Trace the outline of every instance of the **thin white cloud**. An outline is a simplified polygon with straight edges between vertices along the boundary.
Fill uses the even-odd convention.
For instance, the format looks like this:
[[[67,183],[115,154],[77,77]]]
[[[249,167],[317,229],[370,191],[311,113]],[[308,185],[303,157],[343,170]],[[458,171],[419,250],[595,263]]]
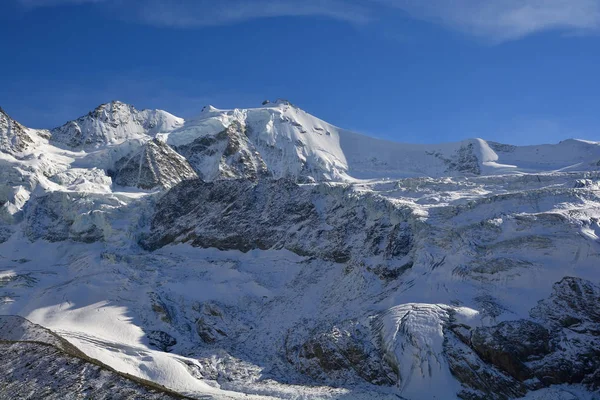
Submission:
[[[573,33],[594,33],[600,31],[600,0],[16,0],[22,5],[29,8],[49,6],[100,3],[116,8],[111,13],[123,18],[159,26],[190,28],[233,24],[253,19],[288,16],[321,16],[356,23],[364,23],[375,20],[383,13],[389,13],[393,10],[403,11],[410,17],[435,23],[495,42],[514,40],[540,31],[557,30]]]
[[[584,33],[594,32],[600,30],[600,0],[373,0],[390,7],[395,7],[403,10],[413,17],[438,23],[477,36],[499,42],[518,39],[537,32],[552,30],[559,30],[571,32]]]
[[[64,5],[76,5],[102,3],[115,9],[120,18],[130,19],[153,25],[189,28],[232,24],[254,19],[275,17],[298,16],[322,16],[354,23],[367,23],[370,19],[369,7],[361,6],[357,0],[16,0],[20,4],[28,9]]]
[[[65,5],[75,5],[89,3],[98,3],[103,2],[108,0],[18,0],[18,3],[27,8],[32,8],[45,7]]]
[[[211,0],[172,0],[167,2],[159,0],[144,0],[142,5],[136,6],[130,3],[128,7],[133,10],[142,21],[156,25],[183,27],[192,27],[211,26],[231,24],[253,19],[274,17],[295,16],[322,16],[351,22],[364,23],[370,20],[368,9],[351,0],[251,0],[222,0],[218,2]]]

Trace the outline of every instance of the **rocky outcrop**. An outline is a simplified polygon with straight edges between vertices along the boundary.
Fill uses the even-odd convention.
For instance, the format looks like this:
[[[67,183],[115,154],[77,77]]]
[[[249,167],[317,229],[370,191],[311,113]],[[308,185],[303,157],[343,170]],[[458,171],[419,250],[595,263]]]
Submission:
[[[566,277],[554,285],[552,295],[547,299],[540,301],[536,307],[531,311],[531,316],[548,327],[552,339],[553,353],[533,365],[538,370],[537,375],[545,384],[578,383],[588,384],[595,389],[600,389],[600,312],[598,306],[600,302],[600,287],[589,281],[572,277]]]
[[[169,334],[163,331],[152,330],[147,333],[147,337],[149,342],[149,345],[161,351],[169,352],[171,348],[177,344],[177,340]]]
[[[448,161],[448,171],[456,171],[462,174],[469,175],[471,174],[476,175],[481,175],[480,161],[477,157],[474,152],[474,146],[473,142],[460,147],[456,154],[453,158]]]
[[[207,181],[236,178],[259,179],[263,177],[284,178],[302,182],[341,180],[346,178],[347,164],[340,144],[339,129],[315,118],[284,100],[279,100],[254,109],[219,110],[211,106],[205,107],[197,119],[190,120],[181,128],[169,133],[167,143],[188,159],[200,177]]]
[[[4,110],[0,107],[0,152],[11,154],[16,154],[24,151],[31,147],[34,142],[29,131],[30,130],[8,116]]]
[[[439,152],[426,152],[427,155],[435,157],[443,161],[447,168],[445,172],[451,175],[457,173],[467,175],[480,175],[481,173],[480,161],[475,154],[475,145],[472,143],[465,143],[456,150],[456,152],[449,157]]]
[[[147,190],[158,188],[167,189],[175,185],[184,180],[193,179],[198,177],[186,159],[177,153],[166,144],[156,138],[145,143],[135,154],[121,158],[116,164],[114,170],[109,173],[113,175],[114,183],[121,186],[134,187]]]
[[[466,387],[462,397],[468,399],[509,399],[522,395],[527,391],[562,384],[583,384],[594,390],[600,389],[600,336],[599,332],[600,320],[597,308],[600,300],[600,288],[592,283],[578,278],[567,277],[554,285],[554,291],[548,299],[541,301],[530,313],[535,320],[524,320],[506,321],[494,326],[473,328],[459,324],[448,326],[446,335],[449,342],[444,348],[452,372]]]
[[[208,181],[219,179],[256,179],[271,176],[265,162],[246,134],[246,129],[239,122],[234,122],[224,130],[214,135],[201,136],[190,143],[176,147],[176,150],[188,160],[194,169],[203,180]]]
[[[319,382],[342,385],[359,381],[363,381],[382,386],[392,386],[397,380],[397,376],[392,367],[383,359],[382,354],[372,341],[370,327],[354,321],[346,321],[328,329],[316,330],[307,333],[303,327],[298,327],[286,335],[285,344],[285,359],[294,366],[297,371]]]
[[[449,370],[456,379],[463,384],[463,389],[457,393],[459,398],[467,400],[506,400],[523,397],[529,389],[523,384],[495,367],[488,364],[475,354],[472,349],[459,338],[459,336],[452,331],[458,327],[454,326],[445,331],[444,352],[448,362]]]
[[[346,187],[326,185],[300,186],[288,180],[250,182],[246,181],[220,181],[208,183],[198,180],[183,182],[171,190],[159,201],[151,225],[150,233],[140,241],[146,249],[155,249],[173,243],[186,243],[205,248],[213,247],[223,250],[286,249],[301,255],[311,256],[342,263],[352,260],[359,262],[364,259],[378,260],[384,267],[393,259],[395,268],[409,263],[409,258],[404,258],[411,252],[414,223],[411,209],[397,206],[376,195],[361,195]]]
[[[541,325],[527,320],[503,322],[495,326],[478,328],[473,331],[470,339],[472,347],[483,360],[494,365],[514,378],[521,382],[534,378],[537,372],[528,367],[527,363],[542,358],[551,352],[550,337],[548,330]]]
[[[540,301],[536,307],[531,311],[531,316],[542,321],[554,330],[568,329],[571,331],[581,333],[588,333],[594,336],[600,336],[600,288],[591,282],[579,278],[571,277],[566,277],[553,285],[553,292],[550,298]]]

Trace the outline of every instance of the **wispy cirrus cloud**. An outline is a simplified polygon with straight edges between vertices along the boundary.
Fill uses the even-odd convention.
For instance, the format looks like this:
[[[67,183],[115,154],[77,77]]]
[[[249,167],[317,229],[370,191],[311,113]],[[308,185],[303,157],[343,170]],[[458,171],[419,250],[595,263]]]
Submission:
[[[569,32],[584,33],[598,32],[600,28],[600,0],[445,0],[375,0],[389,7],[393,7],[403,10],[413,17],[433,22],[477,36],[499,42],[518,39],[537,32],[552,30],[560,30]]]
[[[106,0],[18,0],[18,3],[27,8],[34,8],[55,6],[64,5],[75,5],[88,3],[98,3],[108,1]]]
[[[233,24],[253,19],[279,17],[298,16],[322,16],[354,23],[365,23],[371,20],[371,10],[361,1],[347,0],[199,0],[17,0],[19,4],[29,9],[43,7],[102,3],[103,6],[117,8],[120,17],[158,26],[189,28]]]
[[[198,0],[194,1],[178,0],[166,2],[158,0],[144,0],[144,6],[131,8],[142,21],[156,25],[183,27],[193,27],[212,26],[237,23],[248,20],[262,18],[294,16],[322,16],[357,23],[365,23],[372,19],[370,9],[354,1],[342,0],[252,0],[222,0],[217,4],[210,0]]]
[[[409,17],[434,23],[497,43],[518,39],[538,32],[555,30],[572,33],[596,33],[600,31],[600,0],[219,0],[16,0],[22,5],[29,8],[60,5],[99,4],[117,8],[122,18],[159,26],[189,28],[233,24],[253,19],[289,16],[322,16],[354,23],[366,23],[377,20],[379,16],[396,11],[399,19]]]

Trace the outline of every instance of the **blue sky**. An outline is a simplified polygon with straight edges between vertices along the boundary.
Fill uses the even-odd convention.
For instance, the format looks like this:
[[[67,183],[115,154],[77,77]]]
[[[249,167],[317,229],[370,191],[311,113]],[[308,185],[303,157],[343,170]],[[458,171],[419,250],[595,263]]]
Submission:
[[[116,98],[142,108],[161,108],[186,118],[195,115],[206,103],[221,108],[257,106],[264,99],[286,98],[318,117],[342,127],[378,137],[407,142],[431,143],[476,137],[516,144],[550,143],[573,137],[600,141],[600,73],[600,0],[167,0],[2,0],[0,7],[0,34],[2,40],[0,64],[0,105],[16,119],[31,127],[54,127],[88,112],[99,104]]]

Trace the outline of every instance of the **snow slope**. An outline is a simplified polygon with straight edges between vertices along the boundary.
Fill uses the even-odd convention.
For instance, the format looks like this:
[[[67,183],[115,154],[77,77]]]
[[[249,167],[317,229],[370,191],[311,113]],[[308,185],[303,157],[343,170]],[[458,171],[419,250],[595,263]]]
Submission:
[[[84,354],[71,344],[54,333],[19,316],[0,316],[0,346],[3,350],[0,354],[1,383],[0,399],[35,399],[39,398],[58,399],[76,397],[88,397],[103,399],[113,398],[132,399],[142,397],[148,399],[178,399],[184,397],[174,392],[171,392],[149,381],[145,381],[119,373]]]

